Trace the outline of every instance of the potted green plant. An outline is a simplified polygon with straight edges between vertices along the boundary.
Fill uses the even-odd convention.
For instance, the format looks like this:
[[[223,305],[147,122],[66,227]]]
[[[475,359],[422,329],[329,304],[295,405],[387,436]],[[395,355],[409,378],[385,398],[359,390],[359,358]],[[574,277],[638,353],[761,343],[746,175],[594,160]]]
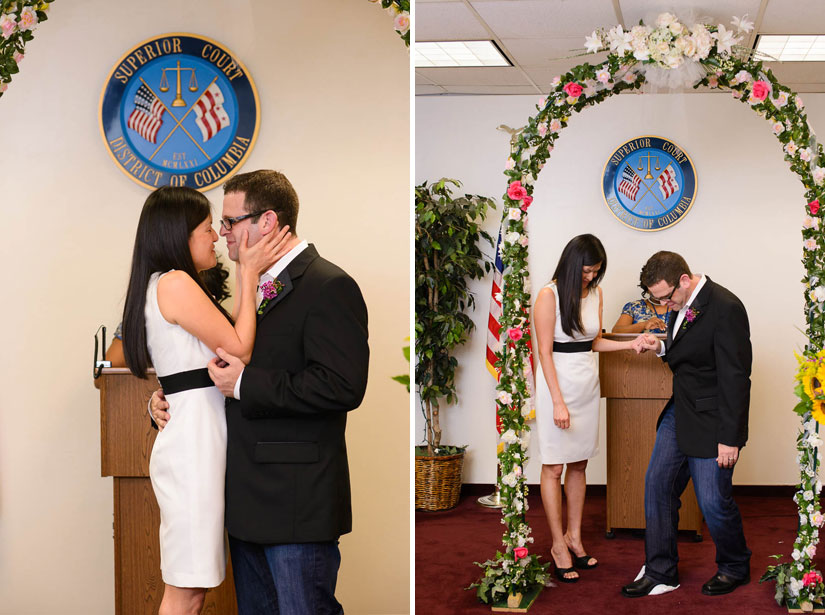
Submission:
[[[465,446],[443,445],[439,411],[442,400],[451,405],[457,401],[455,378],[457,360],[453,355],[454,349],[465,342],[474,325],[466,310],[474,307],[474,298],[468,288],[468,280],[481,278],[492,266],[479,247],[481,239],[493,245],[492,237],[480,227],[490,208],[495,208],[494,201],[486,197],[467,194],[453,198],[452,188],[461,188],[461,183],[453,179],[442,179],[430,186],[425,182],[415,187],[416,218],[415,227],[415,300],[416,310],[415,333],[415,380],[425,424],[425,444],[415,447],[415,508],[427,510],[444,510],[456,506],[459,497]]]

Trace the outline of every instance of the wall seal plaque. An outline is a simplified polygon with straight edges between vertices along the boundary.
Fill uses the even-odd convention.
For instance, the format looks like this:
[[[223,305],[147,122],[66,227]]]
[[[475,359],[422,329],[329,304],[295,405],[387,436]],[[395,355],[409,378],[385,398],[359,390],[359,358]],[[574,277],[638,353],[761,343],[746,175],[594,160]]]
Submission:
[[[612,214],[625,225],[641,231],[656,231],[669,228],[684,218],[694,202],[697,186],[697,177],[692,161],[682,148],[667,139],[654,136],[641,136],[625,142],[613,151],[605,165],[602,178],[602,188],[605,201]]]
[[[100,128],[109,153],[119,168],[134,181],[149,189],[165,185],[186,186],[205,191],[223,183],[241,167],[255,144],[260,124],[260,104],[254,82],[245,66],[233,53],[216,41],[195,34],[169,33],[141,42],[126,53],[112,68],[101,93],[100,110]]]

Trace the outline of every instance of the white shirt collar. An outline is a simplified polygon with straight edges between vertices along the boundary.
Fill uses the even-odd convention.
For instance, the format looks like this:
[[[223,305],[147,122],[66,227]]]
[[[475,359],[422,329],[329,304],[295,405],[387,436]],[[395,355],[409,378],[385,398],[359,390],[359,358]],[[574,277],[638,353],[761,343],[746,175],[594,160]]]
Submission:
[[[268,275],[275,279],[302,251],[308,247],[308,240],[303,240],[294,247],[275,263],[264,275]]]
[[[680,313],[684,313],[686,310],[692,303],[702,288],[705,284],[707,280],[706,275],[702,274],[701,278],[691,295],[686,303],[680,311]]]

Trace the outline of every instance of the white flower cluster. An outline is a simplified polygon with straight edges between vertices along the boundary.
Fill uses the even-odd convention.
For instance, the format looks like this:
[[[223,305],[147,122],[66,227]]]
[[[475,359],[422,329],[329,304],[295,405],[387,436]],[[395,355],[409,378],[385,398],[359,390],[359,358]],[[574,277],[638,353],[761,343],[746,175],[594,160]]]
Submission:
[[[753,23],[744,18],[735,18],[731,22],[735,29],[728,30],[723,24],[719,24],[713,33],[705,24],[696,24],[689,28],[683,24],[671,13],[663,13],[657,17],[655,27],[642,24],[633,27],[626,32],[620,24],[607,31],[597,30],[585,39],[585,48],[591,53],[607,50],[622,55],[630,52],[637,61],[647,63],[654,63],[662,68],[673,69],[682,65],[685,60],[698,61],[706,59],[715,45],[718,53],[723,56],[729,55],[733,46],[742,42],[743,38],[740,34],[750,32],[753,28]]]

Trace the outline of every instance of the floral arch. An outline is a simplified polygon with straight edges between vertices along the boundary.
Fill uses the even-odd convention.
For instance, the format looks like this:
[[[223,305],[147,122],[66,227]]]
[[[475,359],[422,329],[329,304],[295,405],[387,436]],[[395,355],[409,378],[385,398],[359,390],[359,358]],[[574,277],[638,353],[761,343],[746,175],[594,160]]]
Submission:
[[[501,256],[505,267],[500,325],[504,342],[496,357],[500,376],[496,409],[502,425],[498,458],[504,532],[502,552],[481,565],[485,573],[477,584],[479,597],[486,602],[529,590],[546,581],[546,566],[528,549],[533,540],[526,520],[527,490],[523,466],[526,461],[532,400],[525,369],[529,369],[529,313],[531,292],[527,263],[527,213],[531,203],[534,183],[571,115],[625,90],[636,89],[646,82],[661,86],[701,85],[724,90],[770,122],[773,133],[782,146],[786,161],[805,187],[802,259],[806,269],[805,306],[807,345],[800,362],[796,392],[801,401],[794,409],[803,421],[797,440],[800,486],[794,498],[799,507],[800,524],[790,561],[769,568],[766,576],[777,581],[777,602],[795,602],[805,607],[822,600],[825,590],[821,575],[811,564],[824,518],[819,509],[819,422],[825,423],[825,243],[820,232],[822,217],[820,198],[825,195],[825,164],[822,149],[808,123],[801,98],[778,81],[750,49],[741,48],[742,34],[752,31],[753,23],[734,17],[731,30],[722,25],[695,24],[689,27],[667,12],[658,17],[654,26],[641,24],[625,32],[621,26],[594,31],[584,42],[588,52],[610,51],[606,59],[597,65],[583,63],[553,80],[550,94],[537,105],[537,113],[514,135],[505,172],[509,180],[502,226]]]

